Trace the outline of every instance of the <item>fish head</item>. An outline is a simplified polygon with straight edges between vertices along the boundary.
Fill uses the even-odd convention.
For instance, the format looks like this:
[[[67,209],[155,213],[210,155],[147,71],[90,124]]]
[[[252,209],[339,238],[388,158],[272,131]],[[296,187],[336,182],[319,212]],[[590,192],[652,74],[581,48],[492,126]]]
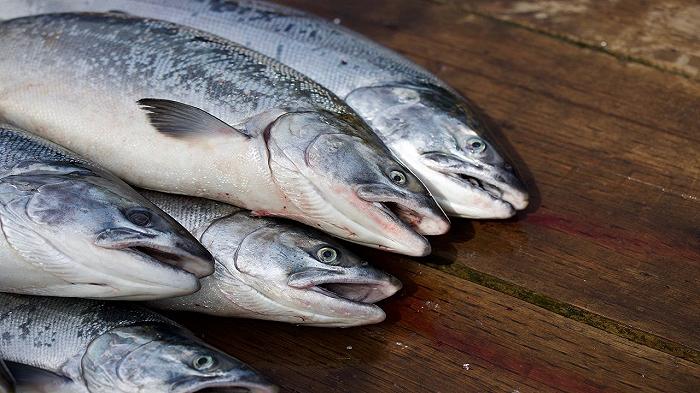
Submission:
[[[217,288],[234,303],[240,303],[242,292],[252,292],[236,290],[240,282],[253,289],[257,298],[249,298],[244,308],[263,314],[270,319],[315,326],[344,327],[377,323],[386,319],[383,310],[374,304],[396,293],[402,287],[399,280],[362,260],[336,241],[313,229],[290,224],[284,221],[266,218],[255,218],[243,212],[217,221],[203,233],[202,240],[215,256],[222,268],[217,267]]]
[[[173,219],[120,180],[77,167],[45,166],[40,172],[36,169],[3,179],[6,185],[11,184],[15,190],[21,189],[27,199],[17,199],[22,205],[15,209],[27,216],[23,223],[42,239],[39,243],[61,255],[65,259],[71,261],[71,271],[81,271],[83,276],[89,275],[93,279],[117,290],[113,296],[132,300],[191,293],[200,287],[197,278],[213,273],[213,257],[195,238]]]
[[[275,178],[282,189],[287,185],[294,185],[296,190],[289,189],[286,195],[294,205],[303,209],[305,216],[314,217],[308,224],[354,242],[405,254],[421,256],[429,254],[430,246],[422,235],[436,235],[444,233],[449,229],[449,221],[424,185],[412,172],[399,162],[365,124],[357,120],[355,115],[344,118],[324,112],[287,113],[275,122],[275,138],[269,142],[271,165]]]
[[[397,84],[360,88],[350,93],[346,99],[381,136],[384,141],[401,160],[422,179],[444,209],[450,215],[472,218],[508,218],[527,206],[529,197],[527,191],[511,165],[496,149],[495,141],[489,138],[489,131],[464,99],[446,89],[430,84]]]
[[[131,392],[140,391],[177,393],[210,392],[227,392],[272,393],[278,390],[254,370],[239,360],[203,342],[184,329],[164,323],[145,324],[116,328],[100,336],[91,342],[81,360],[81,373],[90,392],[100,393],[115,392]]]

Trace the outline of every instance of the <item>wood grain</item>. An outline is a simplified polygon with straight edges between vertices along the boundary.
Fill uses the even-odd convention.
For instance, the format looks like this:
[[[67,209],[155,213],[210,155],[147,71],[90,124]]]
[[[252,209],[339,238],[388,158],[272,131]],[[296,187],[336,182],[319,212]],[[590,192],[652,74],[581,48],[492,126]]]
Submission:
[[[434,241],[434,255],[424,261],[446,265],[443,269],[458,276],[462,266],[473,268],[653,334],[700,349],[700,327],[700,199],[700,86],[695,82],[648,67],[620,61],[607,55],[482,17],[457,12],[451,4],[435,4],[422,1],[363,1],[328,3],[289,1],[285,2],[336,19],[423,64],[476,102],[499,130],[501,141],[517,152],[515,160],[524,171],[536,199],[528,213],[507,222],[469,222],[457,220],[451,233]]]
[[[516,1],[454,0],[452,4],[465,10],[479,13],[525,26],[614,54],[626,57],[630,60],[674,71],[696,79],[700,78],[700,2],[689,0],[633,1],[549,0],[545,1]]]
[[[636,344],[543,310],[538,307],[413,262],[395,261],[386,264],[386,268],[405,283],[405,289],[399,297],[385,304],[390,319],[379,325],[344,330],[300,327],[255,321],[209,318],[193,315],[176,317],[213,344],[230,352],[268,375],[290,392],[548,392],[552,391],[579,392],[690,392],[700,385],[700,366]]]

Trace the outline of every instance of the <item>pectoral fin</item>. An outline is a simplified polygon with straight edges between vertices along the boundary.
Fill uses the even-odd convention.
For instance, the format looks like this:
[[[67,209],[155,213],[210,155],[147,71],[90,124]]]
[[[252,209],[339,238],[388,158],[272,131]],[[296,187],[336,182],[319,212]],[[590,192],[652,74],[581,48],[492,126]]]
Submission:
[[[190,105],[170,100],[146,98],[137,102],[146,112],[151,123],[158,131],[166,135],[178,138],[195,138],[216,135],[238,135],[250,138],[251,136],[244,130],[237,129],[205,111]]]

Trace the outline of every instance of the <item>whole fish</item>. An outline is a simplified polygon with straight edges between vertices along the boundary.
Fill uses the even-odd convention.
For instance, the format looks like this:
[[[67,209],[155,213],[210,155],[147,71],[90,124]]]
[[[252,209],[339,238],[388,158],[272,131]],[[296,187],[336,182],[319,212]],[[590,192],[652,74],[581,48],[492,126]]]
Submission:
[[[210,253],[183,227],[121,180],[59,146],[10,126],[0,125],[0,272],[0,291],[7,292],[56,296],[142,300],[190,294],[199,288],[198,278],[213,273],[213,259]]]
[[[473,218],[506,218],[513,215],[516,209],[524,209],[528,203],[528,194],[511,167],[497,151],[484,124],[478,120],[470,106],[459,94],[429,72],[396,53],[336,24],[290,8],[263,1],[209,0],[5,0],[0,19],[51,12],[114,10],[140,16],[157,18],[205,30],[244,45],[272,57],[310,77],[343,99],[374,128],[388,146],[428,187],[445,211],[451,215]]]
[[[0,25],[0,116],[96,161],[131,183],[149,189],[206,197],[253,210],[257,214],[292,218],[354,242],[412,255],[426,255],[431,249],[421,234],[441,234],[449,229],[449,221],[420,180],[396,160],[366,124],[336,96],[301,74],[267,57],[210,34],[166,22],[131,17],[118,14],[52,14],[9,20]]]
[[[72,388],[68,391],[97,393],[128,392],[161,392],[186,393],[203,391],[216,392],[231,392],[235,387],[261,393],[275,392],[276,388],[248,366],[236,359],[204,343],[187,330],[162,316],[136,305],[78,299],[38,297],[7,294],[0,294],[0,331],[2,335],[0,357],[6,361],[26,365],[50,372],[63,378]]]
[[[396,293],[401,287],[400,281],[368,264],[337,242],[312,229],[274,218],[253,217],[247,212],[229,205],[200,198],[188,197],[143,190],[142,194],[178,221],[209,249],[216,261],[215,273],[200,280],[202,288],[192,295],[149,302],[151,306],[164,309],[200,312],[220,316],[274,320],[299,324],[330,327],[346,327],[382,322],[386,314],[375,303]]]

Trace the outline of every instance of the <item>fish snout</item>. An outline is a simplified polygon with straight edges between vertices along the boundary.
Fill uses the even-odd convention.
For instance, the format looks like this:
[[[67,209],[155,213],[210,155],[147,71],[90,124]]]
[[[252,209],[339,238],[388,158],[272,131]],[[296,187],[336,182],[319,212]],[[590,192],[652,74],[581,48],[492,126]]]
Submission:
[[[450,221],[443,210],[427,191],[423,194],[410,192],[399,191],[381,184],[366,184],[357,188],[357,196],[368,202],[379,204],[388,209],[402,221],[410,226],[415,230],[422,235],[441,235],[447,232],[450,228]]]
[[[515,210],[523,210],[528,204],[528,193],[523,183],[515,173],[510,165],[501,161],[496,164],[490,164],[479,160],[461,157],[449,153],[437,152],[430,152],[422,155],[423,162],[429,168],[452,178],[453,182],[461,184],[463,188],[473,194],[482,194],[485,199],[491,200],[495,205],[490,208],[490,215],[472,218],[506,218],[515,214]],[[502,203],[508,204],[507,208]]]
[[[399,191],[381,184],[369,184],[358,186],[357,191],[358,197],[368,202],[379,204],[390,211],[402,221],[422,235],[440,235],[446,233],[450,227],[450,222],[443,210],[427,191],[423,193],[406,191]]]
[[[323,269],[312,268],[292,274],[288,280],[288,286],[300,289],[314,289],[330,296],[359,303],[372,304],[392,296],[402,288],[402,283],[396,278],[367,264],[361,266],[349,268]]]
[[[175,233],[160,232],[150,233],[145,231],[141,232],[130,228],[118,228],[104,231],[97,236],[96,243],[100,247],[130,251],[152,261],[167,265],[189,272],[199,278],[211,275],[214,271],[214,259],[210,252],[190,234],[174,232]]]

